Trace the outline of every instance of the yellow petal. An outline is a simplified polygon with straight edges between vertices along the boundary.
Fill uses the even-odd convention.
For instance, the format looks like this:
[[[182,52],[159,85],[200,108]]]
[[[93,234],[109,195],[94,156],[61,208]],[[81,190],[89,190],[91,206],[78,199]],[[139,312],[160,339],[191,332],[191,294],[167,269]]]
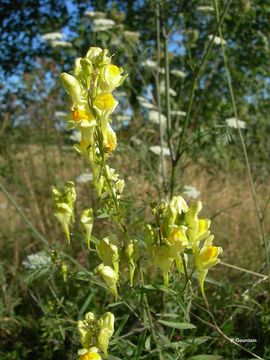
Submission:
[[[84,120],[93,120],[94,118],[92,114],[92,113],[89,112],[84,110],[78,109],[79,110],[74,110],[72,113],[72,119],[76,122]]]
[[[109,110],[114,108],[116,104],[116,102],[111,93],[105,93],[103,94],[98,94],[94,100],[93,105],[99,109],[100,110]]]
[[[101,356],[98,353],[94,352],[89,353],[89,352],[79,357],[79,360],[102,360]]]
[[[216,258],[219,252],[219,248],[215,246],[209,246],[203,250],[199,255],[199,261],[202,263],[206,263],[215,258]]]

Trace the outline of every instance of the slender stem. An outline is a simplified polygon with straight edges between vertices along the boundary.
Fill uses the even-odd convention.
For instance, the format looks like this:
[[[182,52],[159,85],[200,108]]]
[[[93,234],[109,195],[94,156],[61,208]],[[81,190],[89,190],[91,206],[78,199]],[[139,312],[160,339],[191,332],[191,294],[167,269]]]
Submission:
[[[165,169],[166,167],[164,153],[164,143],[163,139],[164,137],[163,128],[164,130],[163,125],[161,121],[161,111],[160,88],[159,76],[160,62],[161,53],[160,34],[160,4],[158,0],[156,2],[156,30],[157,52],[157,69],[155,77],[156,87],[157,105],[158,113],[159,127],[160,147],[161,145],[160,162],[161,172],[162,184],[163,190],[164,188],[165,197],[167,197],[167,189],[166,182]]]
[[[171,165],[170,190],[170,199],[172,198],[174,189],[174,178],[175,180],[174,171],[175,158],[172,140],[172,132],[171,115],[170,92],[170,68],[169,63],[168,44],[168,40],[169,36],[166,32],[165,26],[163,23],[163,39],[164,43],[165,61],[165,87],[166,105],[167,131],[167,140],[170,153]]]
[[[255,208],[259,225],[261,236],[263,242],[266,260],[269,285],[270,288],[270,262],[268,250],[268,243],[265,235],[264,222],[264,217],[259,205],[255,187],[252,175],[246,146],[242,131],[239,125],[238,116],[234,92],[232,84],[230,72],[227,59],[225,48],[223,40],[222,31],[221,27],[219,27],[219,35],[221,39],[221,46],[224,62],[226,73],[227,81],[229,89],[231,100],[234,116],[236,120],[238,132],[244,156],[245,164],[248,176],[250,188],[252,195],[253,201]],[[217,22],[219,22],[219,15],[218,0],[214,0]]]
[[[212,320],[214,324],[211,323],[203,319],[197,315],[192,312],[191,313],[192,316],[196,318],[201,322],[205,324],[215,330],[223,337],[229,342],[240,348],[244,351],[250,354],[257,359],[261,360],[265,360],[264,359],[250,351],[243,346],[236,342],[231,338],[228,337],[218,326],[214,318],[212,313],[208,311],[208,313],[212,319]],[[200,308],[202,308],[201,306]]]
[[[224,266],[227,267],[240,271],[248,273],[261,278],[264,280],[265,280],[269,277],[267,276],[262,274],[246,269],[243,268],[238,266],[234,265],[221,261],[220,260],[219,264]]]
[[[158,355],[159,360],[163,360],[163,358],[160,346],[156,335],[155,328],[153,322],[147,297],[147,296],[144,292],[143,297],[143,301],[150,328],[150,330],[152,337],[157,349]],[[143,272],[139,264],[139,271],[141,283],[142,286],[144,286],[144,279]]]
[[[228,0],[225,6],[222,14],[213,34],[213,36],[206,49],[197,69],[194,73],[190,90],[186,116],[183,126],[183,129],[180,135],[177,146],[175,160],[173,166],[176,167],[182,154],[182,150],[183,142],[190,119],[191,115],[192,106],[193,106],[195,92],[197,85],[199,79],[202,72],[207,61],[213,45],[215,37],[219,30],[219,28],[222,24],[224,20],[232,0]],[[171,188],[172,186],[171,192],[173,192],[175,182],[174,178],[171,181]],[[171,174],[175,177],[175,171]]]
[[[4,194],[10,202],[15,208],[28,228],[31,230],[36,239],[42,242],[47,246],[49,246],[49,243],[45,237],[37,231],[37,230],[31,222],[26,216],[10,193],[8,191],[0,181],[0,188],[3,192]]]

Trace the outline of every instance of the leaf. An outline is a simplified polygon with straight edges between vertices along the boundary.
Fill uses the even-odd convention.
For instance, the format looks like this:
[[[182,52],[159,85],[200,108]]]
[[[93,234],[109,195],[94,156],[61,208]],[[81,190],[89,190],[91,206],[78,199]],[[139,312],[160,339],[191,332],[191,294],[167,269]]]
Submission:
[[[173,313],[166,313],[162,314],[160,313],[155,315],[165,317],[178,318],[179,316],[180,315]]]
[[[151,336],[148,336],[145,342],[145,349],[148,351],[152,350],[151,349]]]
[[[197,355],[193,356],[190,358],[187,359],[189,360],[219,360],[223,359],[223,357],[218,355],[208,355],[204,354],[206,355]]]
[[[196,327],[196,326],[190,323],[184,323],[186,322],[181,323],[166,321],[162,320],[158,320],[158,322],[166,326],[171,327],[177,329],[183,330],[184,329],[195,329]]]

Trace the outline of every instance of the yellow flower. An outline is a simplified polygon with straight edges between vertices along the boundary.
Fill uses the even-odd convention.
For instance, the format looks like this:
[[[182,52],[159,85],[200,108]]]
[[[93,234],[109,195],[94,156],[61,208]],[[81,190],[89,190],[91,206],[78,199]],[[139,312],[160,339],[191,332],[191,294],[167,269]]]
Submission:
[[[105,266],[102,262],[96,269],[99,275],[102,277],[106,284],[110,292],[114,295],[115,299],[116,301],[118,297],[117,287],[118,277],[118,275],[115,270],[111,267],[109,266]]]
[[[221,247],[212,246],[213,236],[211,236],[205,240],[205,244],[204,245],[198,254],[194,253],[196,267],[199,272],[199,281],[201,289],[201,290],[204,297],[204,282],[209,268],[214,266],[219,263],[220,259],[218,257],[222,252],[223,251]]]
[[[122,76],[123,69],[122,69],[115,65],[110,64],[104,68],[103,73],[102,72],[104,83],[105,81],[104,89],[108,88],[109,89],[112,91],[113,90],[121,85],[127,76],[127,75]]]
[[[103,262],[105,266],[113,266],[114,270],[118,276],[119,266],[119,256],[118,247],[114,244],[110,240],[109,238],[103,238],[97,246],[98,255]]]
[[[76,195],[75,184],[71,181],[67,181],[64,185],[60,185],[56,187],[54,185],[52,188],[53,208],[55,217],[57,218],[61,225],[69,243],[70,243],[70,239],[69,226],[71,219],[74,221],[74,204],[76,199]]]
[[[96,352],[88,352],[85,354],[80,356],[79,359],[80,360],[102,360],[101,356]]]
[[[86,102],[86,100],[83,95],[82,88],[80,83],[76,78],[71,75],[66,73],[62,73],[60,77],[61,77],[62,83],[67,93],[71,96],[73,104],[80,104]]]
[[[118,104],[112,95],[113,94],[107,93],[102,93],[98,95],[97,95],[93,102],[94,107],[98,108],[100,110],[112,110]]]
[[[93,209],[91,208],[87,208],[89,209],[84,209],[81,215],[81,219],[80,219],[82,226],[83,226],[86,238],[86,242],[88,249],[90,249],[90,245],[91,237],[94,221]]]
[[[93,114],[91,112],[79,109],[72,111],[72,119],[76,122],[78,122],[84,120],[93,120],[94,118]]]
[[[174,259],[172,255],[171,250],[170,248],[164,245],[160,246],[152,246],[152,255],[153,259],[156,264],[161,270],[163,274],[164,281],[164,285],[168,288],[169,282],[169,272]]]
[[[207,269],[217,264],[220,260],[218,259],[218,255],[222,253],[222,249],[223,248],[210,245],[208,246],[204,246],[201,250],[196,259],[197,269],[202,270]]]
[[[109,126],[107,128],[107,140],[104,145],[104,150],[109,153],[115,150],[117,145],[117,141],[116,134],[113,129]]]
[[[108,349],[109,341],[112,336],[114,332],[114,323],[115,319],[113,314],[111,312],[107,312],[100,320],[100,331],[98,337],[98,344],[100,349],[101,349],[107,358],[108,355]]]

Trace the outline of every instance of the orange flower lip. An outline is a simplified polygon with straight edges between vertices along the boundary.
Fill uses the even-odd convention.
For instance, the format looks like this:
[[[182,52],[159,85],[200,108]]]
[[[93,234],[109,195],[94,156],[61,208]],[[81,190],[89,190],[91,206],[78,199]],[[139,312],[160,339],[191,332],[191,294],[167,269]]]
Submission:
[[[93,119],[93,115],[91,113],[84,110],[82,110],[78,109],[80,110],[76,110],[72,112],[72,117],[75,122],[76,122],[84,120],[91,120]]]
[[[218,247],[214,246],[209,246],[198,256],[200,256],[200,260],[204,263],[207,262],[212,259],[216,257],[218,253]]]

